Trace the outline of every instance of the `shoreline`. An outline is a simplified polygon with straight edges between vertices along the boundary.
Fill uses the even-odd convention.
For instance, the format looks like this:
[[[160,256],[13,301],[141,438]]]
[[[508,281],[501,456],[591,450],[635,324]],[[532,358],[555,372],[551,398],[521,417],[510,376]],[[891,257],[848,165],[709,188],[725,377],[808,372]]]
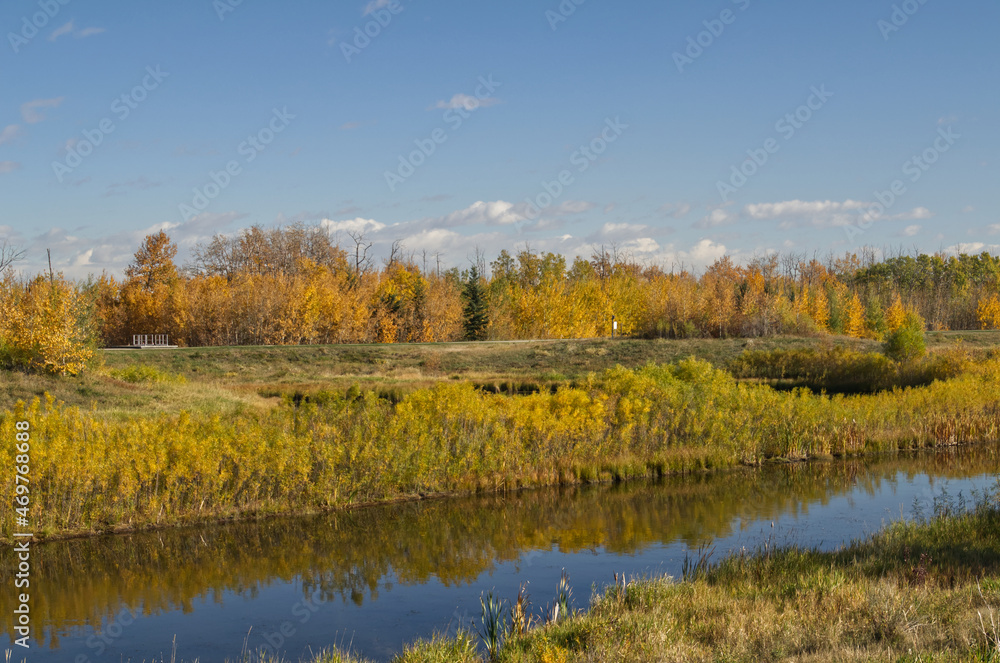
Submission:
[[[422,502],[466,499],[476,497],[496,497],[522,493],[527,491],[590,486],[615,485],[632,482],[655,482],[666,478],[744,472],[755,472],[768,465],[782,466],[800,464],[843,462],[852,459],[874,459],[901,454],[932,453],[958,448],[986,446],[997,441],[985,440],[971,443],[945,443],[932,446],[915,447],[854,453],[820,454],[809,457],[774,457],[757,462],[724,467],[649,474],[616,479],[611,478],[528,485],[494,491],[486,490],[443,492],[409,496],[401,496],[380,500],[332,507],[272,512],[260,511],[247,511],[229,516],[199,518],[189,521],[131,526],[120,526],[104,530],[62,532],[49,536],[26,539],[33,544],[43,544],[175,530],[194,529],[244,523],[262,522],[284,518],[301,518]],[[18,540],[3,538],[0,542],[0,547],[13,547]]]

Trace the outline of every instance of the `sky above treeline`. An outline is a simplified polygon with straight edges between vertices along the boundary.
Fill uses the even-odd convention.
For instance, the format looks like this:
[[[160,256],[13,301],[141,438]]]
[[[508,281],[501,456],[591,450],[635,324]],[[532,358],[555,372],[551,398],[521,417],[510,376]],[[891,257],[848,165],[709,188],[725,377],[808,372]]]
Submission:
[[[871,246],[890,251],[1000,252],[1000,5],[994,0],[843,0],[714,0],[703,2],[576,0],[408,0],[264,2],[260,0],[10,0],[0,5],[0,240],[25,250],[22,273],[42,271],[51,248],[54,267],[77,279],[105,272],[119,275],[145,235],[163,229],[179,244],[182,265],[198,243],[254,225],[320,224],[349,245],[349,233],[364,233],[383,257],[395,239],[420,260],[465,268],[478,247],[490,259],[506,247],[584,256],[613,245],[639,261],[700,270],[725,253],[741,260],[775,251],[824,256]]]

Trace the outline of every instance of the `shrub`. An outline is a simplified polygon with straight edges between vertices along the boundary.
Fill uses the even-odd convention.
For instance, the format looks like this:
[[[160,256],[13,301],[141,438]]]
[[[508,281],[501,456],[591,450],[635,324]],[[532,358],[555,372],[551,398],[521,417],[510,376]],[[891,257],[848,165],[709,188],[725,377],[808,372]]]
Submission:
[[[907,314],[903,325],[888,335],[883,345],[883,351],[886,356],[898,362],[910,362],[923,357],[926,353],[926,347],[924,335],[924,320],[915,312],[911,311]]]
[[[39,276],[29,282],[19,282],[9,275],[0,282],[0,362],[7,367],[63,375],[80,374],[93,358],[96,340],[89,303],[83,293],[60,275],[50,279]]]
[[[761,351],[747,351],[731,363],[729,367],[731,373],[738,378],[762,379],[772,381],[782,381],[793,387],[803,386],[815,391],[823,390],[842,393],[869,392],[890,388],[895,384],[896,370],[889,358],[877,353],[862,353],[838,346],[819,349],[806,349]]]

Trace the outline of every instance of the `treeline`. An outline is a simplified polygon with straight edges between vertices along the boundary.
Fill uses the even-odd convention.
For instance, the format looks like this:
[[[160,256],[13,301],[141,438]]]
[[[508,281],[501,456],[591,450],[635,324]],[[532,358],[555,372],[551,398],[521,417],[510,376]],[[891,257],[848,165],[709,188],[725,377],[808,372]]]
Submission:
[[[183,345],[297,344],[356,342],[417,342],[609,336],[613,315],[621,334],[646,337],[733,337],[822,332],[879,339],[900,325],[906,312],[916,311],[932,329],[971,329],[1000,326],[1000,259],[989,254],[951,257],[925,255],[876,261],[869,251],[823,262],[790,255],[761,257],[741,267],[725,256],[700,275],[638,263],[622,252],[601,250],[588,259],[522,250],[513,255],[503,250],[488,266],[483,258],[466,270],[429,268],[396,245],[380,267],[370,256],[371,245],[356,235],[347,249],[337,244],[322,228],[296,225],[281,229],[250,228],[232,237],[219,236],[194,251],[194,260],[181,271],[173,264],[176,249],[164,232],[147,238],[121,282],[105,275],[94,286],[103,342],[125,343],[132,333],[166,333]]]
[[[614,319],[621,334],[642,337],[753,337],[787,333],[828,333],[882,339],[917,314],[935,330],[1000,328],[1000,258],[989,254],[900,256],[878,261],[871,250],[822,261],[794,255],[768,255],[738,266],[729,256],[719,259],[702,274],[640,263],[618,250],[597,250],[589,259],[523,249],[512,254],[504,250],[490,263],[481,257],[468,269],[430,267],[396,243],[380,265],[371,257],[372,244],[357,234],[343,247],[321,227],[300,224],[276,229],[253,227],[230,237],[220,235],[195,249],[191,263],[180,267],[175,262],[177,248],[164,231],[146,238],[121,279],[107,275],[78,285],[50,275],[27,283],[6,277],[0,303],[15,316],[5,315],[0,330],[9,364],[12,347],[30,346],[25,352],[45,353],[26,330],[38,335],[58,319],[73,322],[50,338],[70,337],[104,345],[128,344],[133,334],[169,334],[173,342],[186,346],[288,344],[383,343],[597,337],[610,334]],[[43,326],[30,321],[31,310],[18,303],[27,299],[52,319]],[[29,363],[37,367],[59,365],[40,358]]]

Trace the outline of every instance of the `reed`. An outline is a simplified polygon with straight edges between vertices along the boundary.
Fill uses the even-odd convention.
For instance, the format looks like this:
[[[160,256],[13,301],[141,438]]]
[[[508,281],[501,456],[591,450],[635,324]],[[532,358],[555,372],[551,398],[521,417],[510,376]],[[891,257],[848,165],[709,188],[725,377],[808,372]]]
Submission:
[[[433,494],[504,491],[530,486],[626,479],[758,464],[776,459],[803,459],[1000,440],[1000,359],[970,365],[959,376],[924,386],[862,395],[821,395],[800,389],[782,393],[765,385],[743,383],[703,361],[691,360],[636,369],[614,368],[556,388],[523,395],[485,393],[466,383],[444,382],[408,393],[397,402],[370,393],[327,394],[321,402],[291,401],[269,408],[231,405],[223,415],[210,409],[119,418],[39,399],[0,415],[0,439],[14,439],[15,422],[28,420],[31,431],[32,508],[36,531],[44,536],[129,529],[252,515],[310,511]],[[0,536],[11,540],[13,511],[0,514]],[[9,473],[0,483],[3,494],[13,498],[14,482]],[[3,445],[0,460],[14,465],[14,445]]]

